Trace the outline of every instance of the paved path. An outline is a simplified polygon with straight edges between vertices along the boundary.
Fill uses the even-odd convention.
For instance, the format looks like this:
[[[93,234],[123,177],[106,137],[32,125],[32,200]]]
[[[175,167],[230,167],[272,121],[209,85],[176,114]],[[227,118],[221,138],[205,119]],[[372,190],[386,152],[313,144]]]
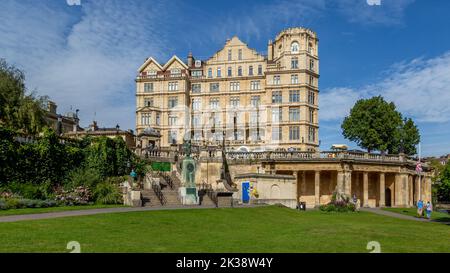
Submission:
[[[424,218],[420,218],[412,216],[402,214],[389,211],[383,210],[379,208],[362,208],[359,210],[370,212],[381,215],[388,216],[400,219],[413,220],[413,221],[426,222],[435,222],[445,224],[450,224],[450,222],[440,222],[435,220],[431,220]]]
[[[4,216],[0,216],[0,222],[12,222],[30,220],[50,219],[55,218],[77,216],[92,215],[108,213],[132,212],[163,210],[169,210],[192,209],[202,209],[215,208],[215,206],[178,206],[176,207],[125,207],[113,208],[91,209],[69,211],[53,212],[32,214],[16,215]],[[236,208],[260,207],[265,205],[238,205],[233,207]]]

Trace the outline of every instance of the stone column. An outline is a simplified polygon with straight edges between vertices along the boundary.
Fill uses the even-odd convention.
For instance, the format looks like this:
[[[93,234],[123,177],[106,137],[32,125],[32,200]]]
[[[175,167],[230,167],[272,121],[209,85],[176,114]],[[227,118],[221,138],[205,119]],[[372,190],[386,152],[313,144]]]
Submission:
[[[302,194],[305,194],[306,192],[306,171],[302,171],[301,176],[301,190]]]
[[[363,205],[364,207],[368,207],[368,172],[363,172]]]
[[[380,195],[379,206],[381,207],[385,207],[385,173],[381,172],[380,171],[379,178],[379,187]]]
[[[403,175],[403,179],[404,189],[404,204],[407,208],[409,205],[409,179],[408,175]]]
[[[344,183],[345,187],[344,192],[347,196],[351,198],[351,194],[352,178],[352,173],[351,171],[347,171],[345,172],[344,173]]]
[[[344,193],[344,172],[342,171],[338,171],[337,176],[337,190],[340,194]]]
[[[316,207],[320,206],[320,171],[315,171],[315,205]]]

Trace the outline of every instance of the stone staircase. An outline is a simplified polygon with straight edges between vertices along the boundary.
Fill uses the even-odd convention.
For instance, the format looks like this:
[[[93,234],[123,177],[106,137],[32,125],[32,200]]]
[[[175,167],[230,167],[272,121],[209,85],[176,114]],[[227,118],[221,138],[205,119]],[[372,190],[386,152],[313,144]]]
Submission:
[[[158,197],[156,195],[153,189],[148,189],[150,190],[142,190],[141,192],[142,206],[147,207],[161,207],[163,206],[160,201]]]

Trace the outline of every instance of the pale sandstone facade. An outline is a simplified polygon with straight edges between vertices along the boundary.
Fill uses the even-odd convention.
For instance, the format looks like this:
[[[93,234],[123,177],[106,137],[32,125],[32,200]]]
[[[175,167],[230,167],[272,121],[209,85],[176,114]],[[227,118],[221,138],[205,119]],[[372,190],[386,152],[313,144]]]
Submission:
[[[194,145],[220,145],[224,133],[227,146],[236,149],[243,146],[249,150],[262,149],[291,148],[304,151],[315,151],[318,146],[318,82],[319,74],[318,41],[317,35],[310,30],[302,28],[290,28],[279,33],[273,42],[269,40],[267,56],[262,55],[251,49],[236,37],[228,40],[223,48],[206,61],[197,60],[190,54],[186,63],[175,56],[162,66],[154,59],[149,57],[139,69],[139,74],[136,80],[136,131],[138,135],[150,126],[161,134],[160,147],[168,147],[172,144],[181,144],[184,139],[192,139]],[[142,149],[146,148],[147,143],[139,143]]]

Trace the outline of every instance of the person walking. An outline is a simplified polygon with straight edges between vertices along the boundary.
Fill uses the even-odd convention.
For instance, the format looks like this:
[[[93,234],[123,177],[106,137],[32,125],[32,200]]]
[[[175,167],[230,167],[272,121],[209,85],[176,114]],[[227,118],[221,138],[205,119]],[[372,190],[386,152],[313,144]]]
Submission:
[[[428,219],[431,219],[432,207],[432,205],[430,201],[428,201],[426,205],[426,215]]]
[[[421,200],[419,200],[417,204],[417,213],[419,218],[422,217],[423,213],[423,201]]]

